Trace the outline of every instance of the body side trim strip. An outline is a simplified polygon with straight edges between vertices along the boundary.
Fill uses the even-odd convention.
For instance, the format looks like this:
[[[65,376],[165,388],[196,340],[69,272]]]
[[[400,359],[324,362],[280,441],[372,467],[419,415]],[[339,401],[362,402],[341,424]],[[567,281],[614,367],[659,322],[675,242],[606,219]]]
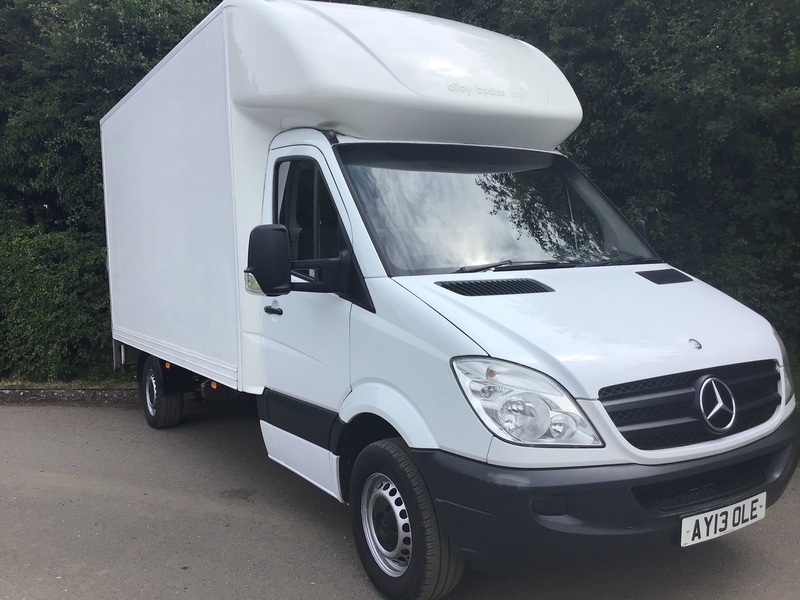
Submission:
[[[267,390],[264,395],[260,396],[258,402],[259,419],[269,422],[273,427],[281,429],[328,451],[331,437],[331,431],[338,417],[338,412],[331,411],[271,390]]]

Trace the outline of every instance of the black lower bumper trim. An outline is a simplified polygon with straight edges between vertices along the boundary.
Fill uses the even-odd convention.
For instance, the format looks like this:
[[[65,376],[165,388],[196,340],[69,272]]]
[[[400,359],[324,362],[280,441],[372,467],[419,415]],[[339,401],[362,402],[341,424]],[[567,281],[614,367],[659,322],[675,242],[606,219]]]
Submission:
[[[766,491],[768,505],[773,504],[782,494],[794,471],[800,455],[800,413],[796,412],[769,436],[725,454],[688,461],[653,466],[636,464],[560,469],[517,469],[488,465],[440,451],[411,450],[434,498],[439,518],[461,555],[475,568],[494,568],[521,564],[541,553],[573,553],[637,541],[679,543],[681,518],[719,508]]]

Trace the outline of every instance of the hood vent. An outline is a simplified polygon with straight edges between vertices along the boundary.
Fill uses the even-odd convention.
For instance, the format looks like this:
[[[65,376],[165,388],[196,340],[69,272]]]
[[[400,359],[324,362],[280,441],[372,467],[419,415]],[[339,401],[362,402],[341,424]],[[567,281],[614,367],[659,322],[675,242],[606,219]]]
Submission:
[[[656,270],[636,272],[641,276],[659,285],[688,282],[694,281],[692,278],[674,269],[664,269],[662,270]]]
[[[461,281],[452,281],[436,282],[436,284],[448,290],[464,296],[483,296],[506,295],[525,294],[549,292],[553,292],[553,289],[537,281],[530,279],[508,279],[503,280]]]

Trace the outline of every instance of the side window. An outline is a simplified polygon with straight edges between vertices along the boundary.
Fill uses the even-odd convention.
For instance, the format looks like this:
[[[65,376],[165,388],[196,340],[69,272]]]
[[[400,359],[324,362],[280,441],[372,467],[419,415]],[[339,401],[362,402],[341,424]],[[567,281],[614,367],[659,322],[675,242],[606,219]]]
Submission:
[[[316,162],[310,159],[291,159],[278,164],[276,188],[278,207],[278,222],[286,226],[289,232],[294,260],[305,260],[338,257],[341,251],[346,249],[345,235],[340,225],[337,212],[328,187]],[[296,273],[315,279],[313,269]]]

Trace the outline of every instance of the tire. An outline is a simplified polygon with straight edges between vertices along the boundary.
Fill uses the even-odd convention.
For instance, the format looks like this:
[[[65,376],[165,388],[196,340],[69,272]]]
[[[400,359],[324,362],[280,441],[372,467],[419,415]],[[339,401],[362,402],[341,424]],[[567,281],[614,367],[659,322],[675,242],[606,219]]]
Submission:
[[[453,550],[448,537],[439,524],[429,492],[419,471],[401,440],[389,439],[372,443],[359,454],[354,464],[350,487],[350,502],[352,525],[356,547],[364,569],[375,587],[387,597],[399,600],[432,600],[448,594],[460,581],[464,568],[463,561]]]
[[[162,362],[154,356],[148,356],[143,365],[139,385],[139,395],[148,424],[155,429],[172,427],[178,424],[182,416],[183,402],[183,394],[179,391],[170,390],[165,381]]]

